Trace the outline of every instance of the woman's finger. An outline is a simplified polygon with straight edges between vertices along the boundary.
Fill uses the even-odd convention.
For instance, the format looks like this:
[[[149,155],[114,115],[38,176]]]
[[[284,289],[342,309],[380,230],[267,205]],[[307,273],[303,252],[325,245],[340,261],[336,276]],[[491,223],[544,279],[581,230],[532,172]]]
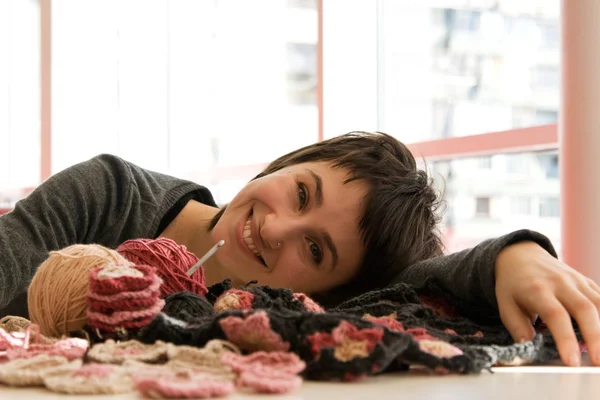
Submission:
[[[580,289],[581,295],[585,300],[579,299],[580,305],[574,304],[573,307],[578,307],[581,317],[578,317],[573,311],[572,313],[577,321],[587,346],[591,362],[595,365],[600,366],[600,294],[594,288],[587,285],[581,285]],[[590,309],[585,312],[585,307]]]
[[[532,339],[535,333],[532,324],[530,313],[523,311],[515,301],[512,296],[509,295],[499,296],[498,300],[500,316],[503,324],[511,335],[514,341],[518,343]]]
[[[600,286],[594,281],[593,280],[588,278],[587,281],[587,286],[596,293],[600,296]]]
[[[569,313],[557,298],[550,292],[547,294],[536,296],[534,304],[530,296],[526,304],[522,305],[529,309],[537,309],[540,317],[543,320],[550,331],[555,341],[561,358],[565,364],[572,366],[580,366],[581,356],[579,345],[576,338]]]

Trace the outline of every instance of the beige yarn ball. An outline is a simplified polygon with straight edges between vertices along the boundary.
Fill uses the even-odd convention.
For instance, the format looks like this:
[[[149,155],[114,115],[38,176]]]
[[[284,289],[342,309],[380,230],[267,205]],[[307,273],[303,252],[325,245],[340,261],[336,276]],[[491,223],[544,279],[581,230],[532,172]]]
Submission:
[[[132,264],[116,251],[97,244],[78,244],[70,246],[58,251],[51,251],[47,260],[40,265],[28,289],[28,309],[31,322],[39,325],[41,334],[50,337],[59,337],[81,329],[85,326],[87,319],[87,297],[89,285],[89,270],[95,267],[111,264],[128,266]]]

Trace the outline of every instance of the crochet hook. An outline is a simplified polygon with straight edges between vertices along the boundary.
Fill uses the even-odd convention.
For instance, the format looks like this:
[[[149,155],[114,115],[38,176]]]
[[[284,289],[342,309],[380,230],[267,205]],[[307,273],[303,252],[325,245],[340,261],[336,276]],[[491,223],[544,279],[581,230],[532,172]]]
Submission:
[[[194,272],[204,264],[216,253],[219,248],[223,246],[225,242],[224,240],[220,240],[217,244],[212,247],[203,257],[186,272],[187,276],[191,276]]]

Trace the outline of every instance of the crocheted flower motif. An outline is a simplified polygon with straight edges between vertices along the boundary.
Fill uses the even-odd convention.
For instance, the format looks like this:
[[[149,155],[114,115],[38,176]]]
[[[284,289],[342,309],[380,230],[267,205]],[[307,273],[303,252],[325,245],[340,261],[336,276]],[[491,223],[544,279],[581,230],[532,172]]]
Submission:
[[[135,340],[131,340],[122,342],[116,342],[110,339],[105,342],[96,344],[89,350],[87,357],[94,362],[116,364],[121,364],[127,360],[134,360],[146,362],[156,362],[166,358],[168,346],[166,343],[159,341],[153,344],[145,344]]]
[[[16,359],[0,365],[0,383],[13,386],[44,386],[44,376],[54,373],[58,373],[64,371],[74,370],[80,367],[82,363],[81,358],[71,362],[66,358],[61,356],[52,356],[45,354],[40,354],[30,358],[24,358]]]
[[[305,294],[303,293],[294,293],[293,295],[294,299],[302,303],[306,310],[310,312],[321,313],[325,312],[325,310],[317,303],[311,298]]]
[[[203,348],[196,348],[189,346],[177,346],[169,343],[167,354],[170,360],[164,364],[148,364],[137,361],[127,360],[123,364],[131,373],[137,389],[145,398],[202,398],[223,397],[233,392],[235,388],[234,383],[236,376],[228,366],[222,363],[220,359],[223,354],[238,351],[231,343],[219,340],[212,340]]]
[[[202,377],[195,378],[189,375],[184,377],[171,373],[164,372],[159,376],[138,375],[134,375],[134,381],[137,389],[145,398],[171,398],[175,399],[188,398],[205,398],[224,397],[230,394],[234,391],[235,387],[233,383],[229,381],[207,379]]]
[[[238,309],[239,310],[247,310],[253,308],[254,295],[247,291],[236,289],[230,289],[224,293],[215,301],[214,306],[214,312],[219,313],[228,310]]]
[[[436,297],[421,295],[419,298],[423,305],[433,310],[438,316],[442,317],[451,318],[460,317],[460,315],[458,314],[447,300],[440,297]]]
[[[416,340],[436,340],[436,338],[428,333],[427,329],[423,328],[413,328],[405,329],[402,323],[397,320],[397,313],[395,312],[386,316],[376,317],[366,313],[363,318],[375,324],[383,326],[392,331],[397,332],[404,332],[410,334]]]
[[[404,332],[404,327],[401,322],[397,320],[397,312],[388,315],[377,317],[367,313],[362,317],[374,324],[383,326],[387,328],[391,331],[398,332]]]
[[[108,337],[121,329],[139,329],[149,324],[161,311],[165,303],[160,297],[160,287],[162,280],[154,271],[152,267],[144,265],[124,266],[108,265],[103,266],[92,269],[89,273],[89,283],[87,321],[89,327],[103,331]]]
[[[89,271],[89,281],[90,291],[102,295],[112,295],[127,291],[141,291],[148,288],[157,278],[152,268],[148,266],[138,265],[140,266],[119,266],[112,264],[106,264],[106,265],[94,268]]]
[[[91,363],[84,365],[80,368],[74,371],[68,371],[65,373],[52,374],[44,377],[44,383],[47,389],[60,393],[73,394],[107,394],[126,393],[136,390],[132,379],[126,368],[116,365]]]
[[[433,336],[428,333],[427,329],[423,328],[410,328],[405,330],[405,332],[411,335],[414,339],[418,341],[425,340],[432,340],[434,341],[439,339]]]
[[[341,321],[339,325],[330,332],[332,333],[318,332],[308,336],[308,340],[311,344],[312,351],[315,358],[319,359],[321,352],[323,348],[334,348],[334,357],[341,362],[347,362],[359,357],[364,358],[369,356],[377,344],[381,342],[385,331],[381,328],[371,328],[359,329],[354,325],[347,321]]]
[[[452,358],[452,357],[461,355],[464,353],[460,349],[447,342],[445,342],[438,340],[425,340],[427,339],[418,341],[420,350],[422,351],[440,358]]]
[[[234,372],[238,373],[237,385],[243,387],[252,389],[260,393],[285,393],[297,388],[301,385],[302,380],[297,374],[303,371],[306,365],[296,354],[285,352],[271,352],[267,353],[261,351],[245,356],[233,353],[224,354],[221,359],[223,364],[231,367]]]
[[[271,328],[269,318],[266,312],[262,311],[258,311],[243,318],[231,316],[220,319],[219,323],[228,340],[236,345],[242,350],[253,352],[261,350],[268,351],[288,351],[290,347],[289,343],[284,341],[279,334],[275,333]]]
[[[222,340],[215,339],[210,341],[202,348],[190,346],[169,344],[167,348],[167,356],[170,361],[175,361],[214,369],[218,369],[222,367],[221,357],[226,353],[231,352],[235,354],[240,354],[240,350],[233,344]]]
[[[10,360],[27,358],[31,358],[41,354],[45,354],[49,356],[62,356],[69,360],[73,360],[82,357],[88,349],[88,343],[86,340],[78,338],[67,338],[51,343],[44,344],[40,343],[28,343],[27,339],[22,343],[16,345],[12,342],[12,346],[6,349],[5,356]]]

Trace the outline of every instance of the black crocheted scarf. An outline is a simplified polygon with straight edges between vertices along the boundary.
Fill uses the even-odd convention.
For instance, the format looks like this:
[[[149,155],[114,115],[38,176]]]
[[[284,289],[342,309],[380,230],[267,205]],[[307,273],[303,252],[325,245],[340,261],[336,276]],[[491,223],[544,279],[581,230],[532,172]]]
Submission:
[[[210,287],[206,299],[186,292],[168,296],[162,313],[137,334],[139,340],[150,343],[159,340],[179,344],[202,346],[212,339],[225,339],[235,344],[245,352],[264,351],[292,351],[306,361],[305,378],[316,380],[354,380],[370,375],[392,371],[405,370],[414,365],[423,366],[439,372],[476,373],[496,365],[516,365],[544,363],[558,356],[554,341],[543,323],[536,325],[536,335],[532,341],[516,345],[497,317],[484,308],[465,304],[433,287],[419,293],[403,283],[362,295],[326,311],[308,297],[285,289],[275,289],[263,286],[249,286],[242,289],[232,288],[229,280]]]

